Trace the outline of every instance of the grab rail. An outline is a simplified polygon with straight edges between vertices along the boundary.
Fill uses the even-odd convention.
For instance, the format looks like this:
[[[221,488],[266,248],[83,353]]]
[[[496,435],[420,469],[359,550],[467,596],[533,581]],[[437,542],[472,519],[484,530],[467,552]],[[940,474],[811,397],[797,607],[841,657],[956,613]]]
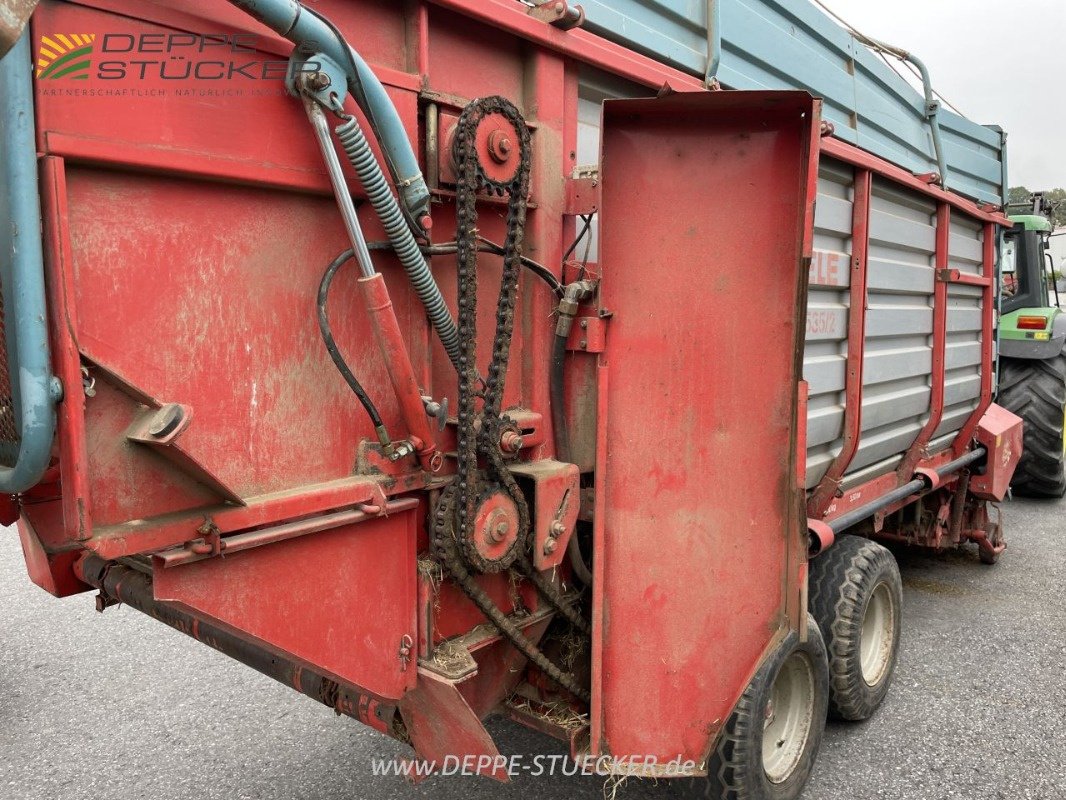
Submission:
[[[0,287],[2,291],[2,339],[0,355],[6,362],[6,375],[0,373],[0,388],[9,389],[8,397],[0,397],[0,484],[0,493],[12,494],[24,491],[37,484],[48,465],[56,426],[55,405],[62,395],[61,385],[51,372],[45,292],[40,202],[35,139],[30,34],[26,28],[13,48],[0,61]]]

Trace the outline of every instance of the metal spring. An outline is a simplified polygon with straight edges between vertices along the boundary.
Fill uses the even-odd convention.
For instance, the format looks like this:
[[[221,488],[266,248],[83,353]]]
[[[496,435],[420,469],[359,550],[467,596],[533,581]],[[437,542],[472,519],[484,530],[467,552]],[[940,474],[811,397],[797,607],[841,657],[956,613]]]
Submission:
[[[356,118],[350,117],[336,128],[335,132],[367,195],[380,220],[413,287],[453,364],[458,367],[460,349],[458,332],[439,289],[412,233]]]

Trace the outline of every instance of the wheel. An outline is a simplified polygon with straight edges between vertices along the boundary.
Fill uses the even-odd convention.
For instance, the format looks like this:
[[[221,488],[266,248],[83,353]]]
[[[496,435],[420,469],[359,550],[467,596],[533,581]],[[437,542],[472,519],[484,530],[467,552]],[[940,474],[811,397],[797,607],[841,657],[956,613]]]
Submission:
[[[1023,419],[1024,425],[1023,451],[1011,484],[1013,490],[1019,494],[1035,497],[1062,497],[1066,492],[1066,349],[1057,358],[1040,361],[1006,358],[1001,359],[999,403]]]
[[[871,717],[888,692],[897,658],[901,623],[902,585],[899,570],[891,553],[880,544],[858,536],[844,535],[825,552],[810,562],[808,588],[810,610],[826,638],[830,672],[829,715],[835,718],[857,721]]]
[[[720,800],[792,800],[799,797],[813,767],[825,726],[829,680],[825,643],[813,619],[809,618],[807,641],[801,642],[796,631],[791,632],[759,668],[727,722],[708,766],[708,778],[688,781],[682,792],[686,795]]]

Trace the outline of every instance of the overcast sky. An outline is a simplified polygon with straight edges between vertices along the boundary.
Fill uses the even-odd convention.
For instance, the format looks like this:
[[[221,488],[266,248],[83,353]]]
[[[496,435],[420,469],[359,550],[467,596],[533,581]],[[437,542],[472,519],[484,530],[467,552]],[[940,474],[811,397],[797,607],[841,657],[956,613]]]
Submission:
[[[1066,63],[1066,0],[1015,0],[1005,3],[995,0],[822,0],[826,5],[863,33],[915,53],[928,65],[935,88],[968,118],[983,124],[996,123],[1008,132],[1008,168],[1010,185],[1025,185],[1031,190],[1066,187],[1066,101],[1063,74]]]

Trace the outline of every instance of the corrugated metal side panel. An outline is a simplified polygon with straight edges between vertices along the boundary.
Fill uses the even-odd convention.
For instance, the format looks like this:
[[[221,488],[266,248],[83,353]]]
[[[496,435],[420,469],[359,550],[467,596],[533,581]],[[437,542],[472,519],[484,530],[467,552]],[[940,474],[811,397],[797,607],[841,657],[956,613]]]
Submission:
[[[942,442],[937,438],[957,431],[976,408],[980,396],[982,319],[981,315],[982,291],[979,287],[950,284],[948,290],[947,334],[945,356],[945,406],[942,420],[934,434],[935,450],[949,445],[953,436]],[[983,228],[979,223],[953,214],[950,230],[949,249],[949,267],[973,274],[982,274]]]
[[[852,36],[806,0],[721,0],[722,60],[717,76],[725,86],[738,89],[804,89],[824,100],[823,116],[835,123],[837,136],[918,174],[937,170],[930,131],[924,116],[924,101],[918,92]],[[702,76],[707,65],[707,0],[583,0],[589,30],[686,72]],[[971,198],[998,204],[1003,202],[1003,146],[1000,130],[980,125],[943,109],[940,116],[949,188]]]
[[[804,364],[804,377],[809,387],[806,476],[807,489],[816,486],[842,447],[842,428],[845,399],[845,384],[850,293],[850,263],[852,248],[852,208],[854,196],[854,176],[851,167],[830,159],[823,159],[820,170],[815,220],[814,253],[810,274]]]
[[[929,414],[932,355],[933,314],[932,310],[935,273],[935,202],[876,177],[873,183],[871,202],[862,431],[858,451],[850,466],[848,476],[872,466],[879,467],[874,473],[862,472],[863,480],[892,469],[916,438]],[[846,486],[855,481],[845,479]]]

